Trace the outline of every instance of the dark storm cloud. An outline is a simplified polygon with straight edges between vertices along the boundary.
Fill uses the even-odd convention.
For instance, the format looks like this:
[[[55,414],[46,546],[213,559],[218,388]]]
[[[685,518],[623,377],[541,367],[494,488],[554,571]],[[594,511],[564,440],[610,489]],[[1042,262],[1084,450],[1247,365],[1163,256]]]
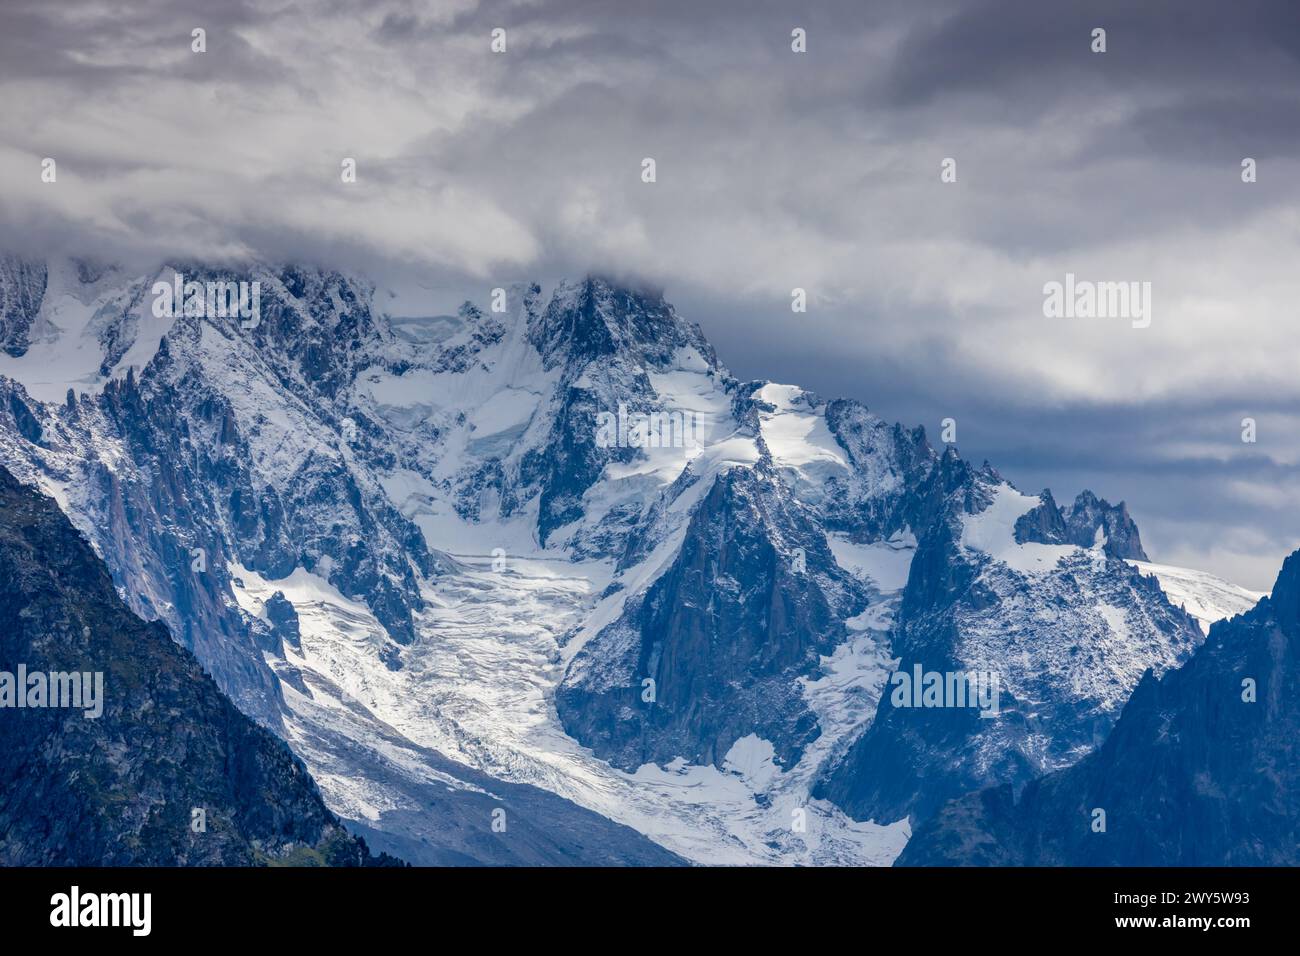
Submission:
[[[7,2],[0,11],[0,84],[7,117],[0,149],[0,240],[29,252],[66,250],[103,255],[299,259],[436,284],[477,284],[598,270],[657,282],[714,339],[722,358],[744,377],[789,380],[828,396],[851,395],[910,425],[957,417],[962,452],[990,460],[1022,488],[1070,496],[1082,486],[1130,503],[1155,558],[1199,565],[1258,587],[1300,537],[1300,382],[1295,335],[1300,184],[1300,4],[1256,0],[764,2],[613,4],[603,1],[155,2]],[[1152,281],[1153,325],[1044,319],[1041,288],[1069,271],[1091,279]],[[38,162],[58,158],[58,186],[39,183]],[[1243,446],[1238,422],[1258,417],[1260,442]],[[788,311],[794,286],[809,291],[808,316]],[[358,183],[340,186],[341,158],[357,159]],[[190,29],[207,29],[208,54],[190,53]],[[957,184],[938,181],[945,156],[958,160]],[[509,52],[491,54],[489,33],[507,29]],[[1258,160],[1259,182],[1241,183],[1242,158]],[[658,182],[640,183],[640,161],[656,158]],[[1089,51],[1092,28],[1107,29],[1107,53]],[[808,53],[790,52],[792,28],[807,30]]]
[[[1151,0],[1138,4],[1122,0],[1097,0],[1087,3],[1043,3],[1032,0],[978,0],[963,4],[954,14],[910,33],[894,63],[891,90],[899,103],[933,100],[958,91],[964,96],[1014,94],[1020,107],[1089,89],[1130,90],[1135,86],[1171,90],[1188,95],[1234,89],[1246,94],[1263,92],[1270,85],[1295,79],[1300,51],[1300,6],[1276,0]],[[1108,47],[1105,61],[1098,61],[1080,38],[1099,26],[1107,31]],[[1026,103],[1024,95],[1035,91],[1037,95]]]

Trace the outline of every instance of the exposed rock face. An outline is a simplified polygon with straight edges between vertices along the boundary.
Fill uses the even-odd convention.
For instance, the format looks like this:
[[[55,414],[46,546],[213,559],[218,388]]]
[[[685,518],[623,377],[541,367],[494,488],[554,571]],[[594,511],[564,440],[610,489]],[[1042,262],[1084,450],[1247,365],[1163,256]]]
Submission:
[[[857,401],[837,400],[828,403],[825,410],[826,425],[845,452],[851,467],[846,473],[831,474],[824,497],[808,503],[817,505],[829,530],[846,532],[855,540],[884,540],[899,532],[930,526],[938,499],[929,491],[929,482],[939,458],[926,439],[924,428],[906,429],[898,424],[887,423]]]
[[[820,655],[828,655],[843,638],[843,620],[860,612],[867,603],[866,589],[836,564],[824,538],[797,503],[790,502],[770,469],[736,469],[719,476],[694,514],[673,565],[638,599],[629,604],[622,618],[576,656],[557,698],[559,713],[570,732],[617,766],[632,770],[646,762],[667,763],[678,757],[719,766],[735,740],[752,733],[775,743],[780,764],[790,766],[819,729],[796,679],[817,670]]]
[[[14,426],[17,432],[29,443],[35,445],[40,444],[43,432],[41,427],[30,408],[17,391],[12,391],[9,397],[9,409],[14,421]]]
[[[1104,547],[1107,554],[1117,558],[1149,561],[1142,547],[1137,526],[1128,513],[1124,502],[1112,506],[1103,499],[1099,499],[1090,491],[1085,490],[1078,495],[1073,505],[1064,511],[1066,527],[1066,540],[1082,547],[1092,547],[1100,532],[1106,543]]]
[[[1185,665],[1159,678],[1146,673],[1104,745],[1072,767],[1027,784],[1019,794],[1010,785],[991,788],[953,800],[916,831],[898,865],[1237,866],[1296,866],[1300,859],[1300,551],[1286,559],[1273,592],[1248,613],[1214,625],[1205,643]],[[1098,811],[1104,811],[1104,831],[1097,829]]]
[[[1086,490],[1078,495],[1074,503],[1067,508],[1058,508],[1049,490],[1043,493],[1041,505],[1021,518],[1016,527],[1017,540],[1022,543],[1033,542],[1055,544],[1067,543],[1090,549],[1100,541],[1106,554],[1116,558],[1149,561],[1142,547],[1138,530],[1123,502],[1113,506]]]
[[[32,326],[39,314],[46,290],[47,276],[46,268],[43,264],[26,262],[14,256],[0,257],[0,350],[11,356],[18,357],[25,355],[30,345]]]
[[[89,717],[83,708],[27,707],[0,711],[0,858],[2,865],[365,865],[374,862],[363,842],[349,835],[325,806],[306,770],[282,742],[241,714],[161,624],[143,622],[123,606],[102,563],[51,500],[21,485],[0,467],[0,671],[102,673],[101,715]],[[193,830],[195,808],[205,814],[203,833]]]
[[[294,607],[285,597],[283,592],[277,591],[266,603],[265,608],[269,622],[276,636],[284,643],[295,648],[301,647],[301,637],[299,617]]]

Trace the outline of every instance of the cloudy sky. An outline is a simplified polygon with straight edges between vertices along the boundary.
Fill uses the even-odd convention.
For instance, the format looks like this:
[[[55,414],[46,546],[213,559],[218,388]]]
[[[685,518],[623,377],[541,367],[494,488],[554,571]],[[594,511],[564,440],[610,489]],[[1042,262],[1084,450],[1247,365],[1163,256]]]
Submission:
[[[0,10],[0,242],[28,253],[73,251],[131,262],[181,257],[300,259],[429,284],[471,285],[596,271],[651,280],[706,331],[733,372],[863,399],[885,417],[937,428],[953,416],[964,456],[988,460],[1023,489],[1070,498],[1083,486],[1130,505],[1154,560],[1209,569],[1250,587],[1269,588],[1282,556],[1300,545],[1300,204],[1300,5],[1287,0],[930,0],[566,2],[199,0],[149,2],[6,0]],[[1042,286],[1072,273],[1087,280],[1151,282],[1150,327],[1121,318],[1045,318]],[[808,290],[808,313],[790,312],[792,288]],[[43,157],[57,160],[57,183],[40,182]],[[357,182],[341,182],[342,158],[356,158]],[[1255,418],[1259,440],[1243,444],[1241,420]],[[655,158],[657,182],[641,182],[643,158]],[[193,29],[206,30],[206,53],[191,52]],[[1256,160],[1257,183],[1241,181],[1245,157]],[[806,30],[807,52],[790,50],[795,27]],[[1106,53],[1092,53],[1094,28],[1106,29]],[[506,53],[490,50],[493,29],[505,29]],[[956,182],[941,182],[943,159],[956,160]]]

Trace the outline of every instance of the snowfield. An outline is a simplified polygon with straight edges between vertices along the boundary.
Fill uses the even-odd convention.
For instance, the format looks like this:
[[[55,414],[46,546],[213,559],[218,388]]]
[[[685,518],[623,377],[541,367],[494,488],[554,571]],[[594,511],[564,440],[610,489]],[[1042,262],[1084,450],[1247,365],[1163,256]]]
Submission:
[[[1212,623],[1246,612],[1268,593],[1251,591],[1206,572],[1140,561],[1130,561],[1132,565],[1145,574],[1154,575],[1173,604],[1184,607],[1199,622],[1206,635]]]

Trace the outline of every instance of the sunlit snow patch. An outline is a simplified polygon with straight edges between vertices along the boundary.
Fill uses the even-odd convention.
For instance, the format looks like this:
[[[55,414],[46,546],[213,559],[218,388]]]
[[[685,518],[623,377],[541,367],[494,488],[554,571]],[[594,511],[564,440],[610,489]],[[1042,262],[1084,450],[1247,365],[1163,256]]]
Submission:
[[[1073,545],[1055,545],[1030,542],[1022,544],[1015,541],[1015,524],[1021,517],[1042,503],[1040,498],[1022,494],[1008,484],[1002,484],[994,490],[992,502],[979,514],[963,516],[961,544],[963,548],[983,552],[1014,570],[1026,574],[1040,574],[1052,571],[1061,560],[1081,550]]]

